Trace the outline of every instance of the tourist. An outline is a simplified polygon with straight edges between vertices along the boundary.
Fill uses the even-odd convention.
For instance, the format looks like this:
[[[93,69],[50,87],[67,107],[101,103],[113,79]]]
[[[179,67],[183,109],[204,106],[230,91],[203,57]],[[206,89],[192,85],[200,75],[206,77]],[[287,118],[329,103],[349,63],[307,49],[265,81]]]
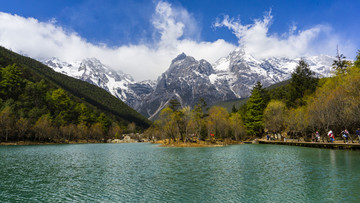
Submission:
[[[328,133],[329,139],[330,137],[330,142],[333,143],[334,141],[334,135],[331,129]]]
[[[358,137],[359,141],[360,144],[360,128],[358,128],[355,133]]]
[[[315,138],[316,142],[320,142],[320,135],[318,131],[316,131]]]
[[[270,139],[270,135],[268,134],[266,135],[268,142]]]
[[[344,139],[344,143],[348,144],[349,133],[346,128],[343,132],[342,130],[342,136]]]
[[[347,144],[350,137],[350,134],[348,130],[346,129],[345,128],[345,133],[347,137],[346,140],[346,142]]]

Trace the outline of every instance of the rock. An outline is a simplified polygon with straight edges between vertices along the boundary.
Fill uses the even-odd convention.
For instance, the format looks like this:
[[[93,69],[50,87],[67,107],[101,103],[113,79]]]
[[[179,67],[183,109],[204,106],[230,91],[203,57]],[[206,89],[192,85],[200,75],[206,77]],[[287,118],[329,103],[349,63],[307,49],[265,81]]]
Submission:
[[[110,142],[112,143],[123,143],[124,141],[119,139],[115,139]]]

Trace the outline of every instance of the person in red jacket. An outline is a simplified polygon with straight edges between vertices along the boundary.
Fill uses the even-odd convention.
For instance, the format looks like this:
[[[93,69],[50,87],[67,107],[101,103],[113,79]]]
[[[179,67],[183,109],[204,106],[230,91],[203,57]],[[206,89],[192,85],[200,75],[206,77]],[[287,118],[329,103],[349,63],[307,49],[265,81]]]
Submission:
[[[328,133],[329,139],[330,137],[330,142],[333,143],[335,139],[334,136],[333,132],[332,131],[331,129]]]

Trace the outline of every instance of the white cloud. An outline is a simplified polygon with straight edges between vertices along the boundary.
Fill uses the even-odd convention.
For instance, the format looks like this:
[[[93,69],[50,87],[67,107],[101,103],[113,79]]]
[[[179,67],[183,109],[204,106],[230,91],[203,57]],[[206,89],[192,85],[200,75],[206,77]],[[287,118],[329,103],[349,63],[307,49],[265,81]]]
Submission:
[[[317,25],[311,28],[304,30],[297,30],[297,26],[293,25],[289,28],[289,32],[280,35],[276,34],[269,34],[272,18],[271,11],[266,14],[262,20],[257,19],[252,23],[254,24],[242,25],[239,19],[230,18],[226,14],[222,20],[217,19],[213,27],[225,27],[232,31],[237,38],[240,46],[245,48],[247,52],[258,58],[271,57],[297,57],[309,55],[326,54],[333,55],[337,44],[342,45],[344,51],[353,49],[352,45],[348,42],[340,40],[340,37],[336,36],[330,26],[322,25]]]
[[[0,12],[0,45],[10,49],[40,60],[50,58],[55,56],[64,61],[74,61],[92,57],[97,58],[114,69],[120,70],[133,76],[136,80],[155,79],[169,67],[172,59],[182,52],[199,59],[205,59],[210,62],[214,62],[219,58],[226,55],[231,51],[237,47],[221,39],[213,42],[200,42],[193,40],[198,38],[200,32],[194,18],[184,8],[175,8],[170,4],[166,2],[160,1],[157,5],[151,21],[156,30],[154,34],[155,42],[151,44],[146,43],[133,45],[125,45],[117,47],[109,47],[103,44],[93,44],[88,42],[76,33],[68,31],[61,27],[56,25],[56,19],[52,19],[48,22],[41,22],[33,18],[26,18],[19,16]]]
[[[131,44],[114,47],[110,47],[104,44],[92,44],[73,31],[69,31],[57,25],[55,19],[51,19],[47,22],[41,22],[36,19],[23,17],[0,12],[0,45],[12,50],[37,59],[47,59],[55,56],[62,60],[69,62],[94,57],[113,68],[131,75],[138,81],[148,79],[155,79],[169,67],[172,59],[182,52],[199,59],[205,59],[212,63],[234,50],[237,46],[221,39],[211,42],[199,41],[201,29],[192,14],[183,8],[173,6],[165,1],[159,1],[156,6],[155,11],[150,20],[155,29],[153,43],[147,43]],[[356,50],[350,43],[342,41],[340,37],[336,36],[330,26],[320,25],[304,30],[300,30],[294,25],[290,27],[288,33],[279,34],[269,34],[269,28],[272,22],[272,17],[270,12],[261,20],[255,20],[253,24],[245,25],[241,24],[239,19],[234,19],[226,16],[221,20],[216,20],[214,27],[225,27],[232,31],[237,38],[240,46],[245,47],[247,51],[257,57],[282,56],[300,56],[316,54],[324,54],[335,55],[336,44],[345,55],[351,53],[346,50]],[[140,39],[138,41],[148,41]]]

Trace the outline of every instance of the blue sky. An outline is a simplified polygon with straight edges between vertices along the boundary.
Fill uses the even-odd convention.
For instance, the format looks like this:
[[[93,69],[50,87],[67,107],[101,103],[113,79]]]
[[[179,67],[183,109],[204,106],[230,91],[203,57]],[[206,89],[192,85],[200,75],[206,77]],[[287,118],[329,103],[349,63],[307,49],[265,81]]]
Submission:
[[[213,62],[238,47],[244,47],[248,52],[256,57],[282,56],[297,57],[321,54],[335,55],[337,44],[341,52],[351,59],[355,57],[356,52],[360,47],[360,22],[360,0],[293,0],[254,0],[250,1],[234,0],[161,1],[155,0],[108,0],[104,1],[90,0],[34,0],[2,0],[0,7],[0,45],[4,46],[13,50],[38,59],[43,59],[54,56],[67,61],[73,61],[88,57],[95,57],[115,69],[121,70],[134,76],[135,80],[154,79],[168,68],[172,58],[182,52],[193,56],[197,59],[203,58]]]

